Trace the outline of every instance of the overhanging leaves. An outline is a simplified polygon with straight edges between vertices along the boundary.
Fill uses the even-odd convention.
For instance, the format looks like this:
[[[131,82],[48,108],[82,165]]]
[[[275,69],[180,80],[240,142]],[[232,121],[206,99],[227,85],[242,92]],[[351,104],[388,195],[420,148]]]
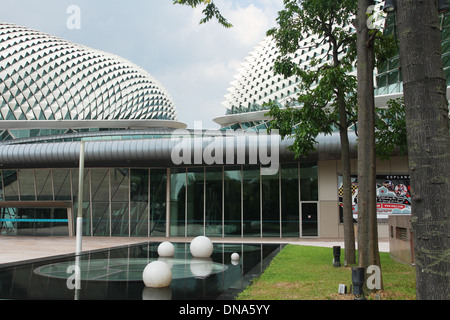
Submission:
[[[206,5],[202,12],[204,16],[200,21],[200,25],[209,21],[213,18],[216,18],[219,23],[226,28],[231,28],[232,24],[228,22],[226,18],[224,18],[217,7],[212,0],[173,0],[174,5],[175,4],[188,5],[194,8],[202,4]]]

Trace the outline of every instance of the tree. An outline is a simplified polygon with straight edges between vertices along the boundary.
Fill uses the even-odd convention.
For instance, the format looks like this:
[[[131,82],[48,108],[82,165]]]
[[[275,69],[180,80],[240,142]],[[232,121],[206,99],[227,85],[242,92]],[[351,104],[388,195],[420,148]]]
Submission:
[[[293,135],[294,141],[290,149],[298,156],[302,156],[312,151],[319,133],[330,134],[335,127],[340,131],[343,186],[343,205],[345,260],[350,264],[356,263],[355,246],[351,198],[351,181],[350,150],[348,136],[348,128],[356,122],[356,78],[351,73],[355,56],[355,46],[356,34],[349,30],[356,8],[356,1],[348,0],[339,1],[331,0],[308,0],[304,1],[290,0],[284,0],[285,9],[279,12],[277,20],[279,27],[268,31],[267,35],[273,37],[279,50],[280,54],[274,65],[275,72],[283,75],[287,78],[294,75],[300,77],[301,81],[299,87],[300,93],[294,103],[302,106],[298,108],[289,104],[282,108],[275,102],[270,103],[270,110],[268,114],[272,117],[271,127],[278,129],[282,138]],[[300,49],[301,40],[311,34],[315,34],[319,38],[313,46],[327,45],[328,50],[317,59],[311,59],[309,70],[304,70],[291,60],[291,55]]]
[[[448,115],[449,115],[448,100],[446,94],[446,80],[444,75],[441,54],[441,37],[437,5],[437,1],[433,0],[424,1],[405,0],[397,2],[397,30],[399,41],[400,62],[403,81],[408,148],[408,157],[411,180],[412,210],[412,219],[416,272],[416,295],[418,299],[450,299],[450,219],[449,215],[450,201],[450,139]]]
[[[200,21],[200,25],[209,21],[213,18],[216,18],[219,23],[226,28],[231,28],[232,24],[228,22],[226,18],[224,18],[217,7],[212,0],[173,0],[174,4],[186,5],[190,6],[194,8],[200,5],[206,5],[202,12],[204,16]]]
[[[358,263],[360,267],[366,268],[371,265],[376,265],[381,267],[380,262],[378,243],[377,222],[376,193],[376,165],[375,142],[375,109],[373,73],[375,64],[374,43],[376,32],[375,30],[370,30],[367,25],[367,14],[369,7],[374,5],[374,1],[370,0],[358,0],[358,10],[356,22],[357,38],[357,69],[358,91],[358,209]]]

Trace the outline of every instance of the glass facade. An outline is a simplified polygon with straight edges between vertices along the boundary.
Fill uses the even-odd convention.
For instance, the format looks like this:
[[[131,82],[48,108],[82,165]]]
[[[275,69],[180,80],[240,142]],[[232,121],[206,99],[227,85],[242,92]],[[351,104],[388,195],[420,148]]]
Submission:
[[[317,163],[292,163],[282,164],[278,173],[274,175],[261,175],[260,165],[214,166],[183,168],[86,168],[84,173],[83,202],[83,234],[90,236],[123,236],[128,237],[166,236],[189,237],[203,235],[214,237],[287,237],[318,236],[318,176]],[[26,225],[36,233],[41,227],[37,224],[69,228],[69,220],[75,221],[78,203],[78,169],[19,169],[15,170],[0,170],[1,182],[0,202],[1,210],[0,222],[3,230],[12,229],[16,231]],[[23,207],[25,201],[33,206],[49,203],[55,208],[35,210]],[[35,218],[19,221],[21,212],[31,212],[26,216]],[[21,202],[21,208],[13,208],[12,202]],[[68,212],[72,212],[73,217],[68,217]],[[57,204],[64,204],[60,209]]]
[[[376,77],[376,82],[375,95],[383,95],[395,93],[401,93],[403,90],[402,76],[400,68],[399,57],[397,53],[395,56],[380,65]],[[450,19],[447,18],[450,14],[448,10],[447,12],[440,14],[440,22],[442,47],[442,61],[447,84],[447,86],[450,85]],[[390,13],[387,17],[384,32],[389,35],[395,34],[395,13]]]

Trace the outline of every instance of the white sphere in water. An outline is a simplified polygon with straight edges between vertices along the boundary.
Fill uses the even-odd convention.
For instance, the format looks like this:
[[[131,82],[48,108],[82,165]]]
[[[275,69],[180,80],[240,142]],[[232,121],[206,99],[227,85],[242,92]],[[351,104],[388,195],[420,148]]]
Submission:
[[[203,258],[199,259],[195,258],[190,261],[190,270],[192,274],[196,277],[200,277],[203,278],[209,276],[212,272],[214,268],[214,264],[212,260],[207,258]]]
[[[174,254],[175,249],[173,244],[172,243],[168,241],[164,241],[159,245],[157,250],[160,257],[172,257]]]
[[[165,262],[159,261],[153,261],[147,265],[144,269],[142,277],[144,283],[146,287],[156,288],[160,288],[169,286],[172,280],[172,272],[169,266]]]
[[[191,255],[197,258],[209,258],[211,255],[213,251],[213,244],[211,240],[208,237],[204,236],[198,236],[191,241],[190,248]]]
[[[238,260],[239,260],[239,254],[235,252],[235,254],[234,252],[231,256],[231,260],[235,261]]]

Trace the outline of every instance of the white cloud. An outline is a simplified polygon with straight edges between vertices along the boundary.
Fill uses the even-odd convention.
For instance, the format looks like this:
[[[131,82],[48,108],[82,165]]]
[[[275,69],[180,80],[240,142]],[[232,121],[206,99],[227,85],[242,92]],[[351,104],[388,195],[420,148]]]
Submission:
[[[232,32],[234,37],[241,45],[246,46],[251,46],[258,42],[262,40],[265,35],[265,33],[268,29],[269,23],[268,18],[262,9],[256,7],[252,3],[250,5],[244,8],[240,7],[230,12],[230,16],[229,20],[233,22],[234,27],[232,28]]]

